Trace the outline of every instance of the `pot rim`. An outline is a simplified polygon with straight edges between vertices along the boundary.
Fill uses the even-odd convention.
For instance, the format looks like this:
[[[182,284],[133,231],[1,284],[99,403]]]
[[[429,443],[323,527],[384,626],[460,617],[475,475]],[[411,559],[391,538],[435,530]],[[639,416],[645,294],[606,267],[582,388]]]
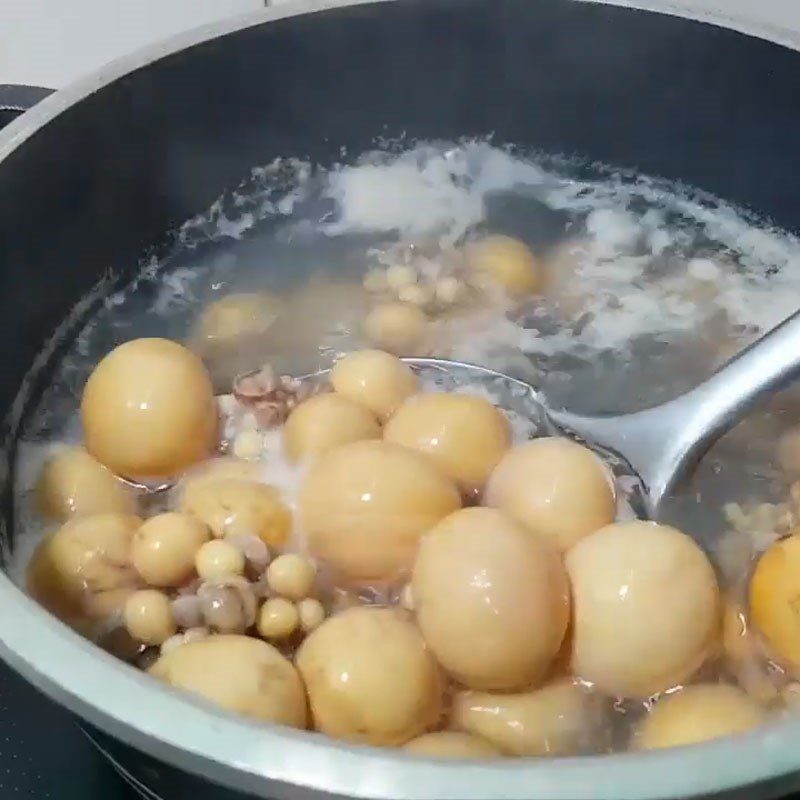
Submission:
[[[100,650],[46,612],[13,583],[6,574],[0,572],[0,657],[47,695],[107,733],[170,764],[239,790],[273,798],[297,797],[297,787],[337,795],[402,800],[429,798],[468,800],[543,798],[550,800],[652,800],[712,794],[800,772],[800,719],[777,722],[749,734],[660,752],[458,764],[409,756],[401,752],[346,744],[316,734],[251,722],[164,686]],[[51,120],[97,90],[139,68],[185,48],[263,23],[338,8],[392,0],[298,0],[287,4],[236,17],[182,33],[118,59],[48,97],[0,132],[0,162]],[[702,11],[668,0],[571,0],[575,2],[600,3],[687,18],[725,27],[800,51],[800,34],[725,14]]]

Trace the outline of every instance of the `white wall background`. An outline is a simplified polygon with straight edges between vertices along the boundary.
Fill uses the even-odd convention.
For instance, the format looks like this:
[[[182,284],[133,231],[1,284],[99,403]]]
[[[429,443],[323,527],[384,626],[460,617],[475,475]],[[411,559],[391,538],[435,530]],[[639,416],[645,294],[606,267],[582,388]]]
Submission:
[[[0,0],[0,83],[23,83],[56,88],[124,53],[187,28],[263,7],[263,0]]]
[[[180,30],[228,16],[253,10],[264,5],[263,0],[0,0],[0,83],[25,83],[56,88],[117,56]],[[699,9],[722,10],[726,13],[772,25],[800,30],[800,0],[674,0],[676,5],[688,5]],[[273,4],[287,0],[272,0]]]

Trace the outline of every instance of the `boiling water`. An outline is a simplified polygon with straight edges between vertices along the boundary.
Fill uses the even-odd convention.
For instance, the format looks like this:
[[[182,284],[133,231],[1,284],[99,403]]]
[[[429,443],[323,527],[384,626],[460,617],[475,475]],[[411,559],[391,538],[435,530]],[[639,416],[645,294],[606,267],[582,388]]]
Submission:
[[[44,455],[56,444],[81,438],[76,412],[83,383],[95,363],[116,344],[141,335],[186,339],[204,306],[229,292],[257,290],[274,293],[286,309],[266,351],[236,353],[233,363],[211,363],[221,390],[226,391],[232,374],[271,361],[283,371],[301,374],[329,365],[338,354],[361,345],[359,325],[369,301],[361,285],[366,270],[395,261],[414,248],[435,263],[439,254],[487,231],[523,238],[550,268],[546,295],[518,305],[502,305],[438,323],[440,335],[428,353],[486,365],[532,382],[553,401],[582,412],[632,410],[660,402],[690,387],[742,346],[795,311],[800,290],[800,242],[747,213],[700,192],[600,166],[547,157],[524,157],[480,141],[454,145],[426,144],[406,150],[392,144],[348,164],[327,168],[285,159],[257,169],[206,212],[182,226],[168,255],[145,264],[135,282],[107,299],[82,330],[62,362],[21,443],[17,474],[18,530],[15,558],[18,576],[41,530],[29,508],[29,491]],[[790,391],[720,443],[669,512],[677,523],[702,541],[730,583],[740,580],[757,552],[775,538],[774,519],[784,506],[761,506],[761,516],[749,513],[759,503],[784,503],[788,493],[787,481],[774,466],[774,448],[781,431],[800,418],[800,398]]]

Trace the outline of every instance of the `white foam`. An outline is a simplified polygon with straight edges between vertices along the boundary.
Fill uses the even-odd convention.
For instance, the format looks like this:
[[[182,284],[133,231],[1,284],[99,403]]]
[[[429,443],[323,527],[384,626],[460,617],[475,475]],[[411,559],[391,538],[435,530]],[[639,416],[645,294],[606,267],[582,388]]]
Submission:
[[[558,275],[559,297],[547,299],[522,318],[514,315],[508,306],[442,325],[448,355],[533,379],[551,356],[573,355],[585,361],[601,351],[611,351],[620,362],[629,358],[633,344],[643,336],[695,335],[708,319],[720,314],[752,335],[772,327],[797,309],[800,295],[800,243],[795,236],[775,229],[725,202],[685,187],[601,168],[578,169],[570,162],[548,158],[525,158],[481,141],[455,145],[424,144],[402,151],[369,153],[349,164],[320,167],[296,160],[278,159],[253,171],[243,182],[181,228],[176,237],[176,253],[191,253],[203,242],[232,243],[222,255],[217,247],[212,265],[199,258],[176,269],[152,258],[143,264],[139,279],[157,283],[155,296],[147,305],[148,319],[169,324],[221,287],[235,286],[238,271],[236,243],[267,220],[274,225],[274,235],[285,242],[296,236],[318,236],[322,264],[327,257],[325,246],[342,237],[368,235],[366,250],[385,251],[422,239],[448,246],[477,233],[485,225],[492,198],[500,194],[538,202],[565,216],[574,245],[563,249]],[[62,369],[84,371],[116,327],[134,337],[137,323],[128,303],[139,282],[108,299],[103,318],[88,324]],[[295,493],[297,477],[273,465],[265,467],[265,479]],[[264,273],[291,270],[292,264],[263,264]],[[51,415],[66,415],[75,409],[62,399]],[[712,293],[692,291],[697,283],[715,288]],[[561,324],[538,324],[556,318]]]

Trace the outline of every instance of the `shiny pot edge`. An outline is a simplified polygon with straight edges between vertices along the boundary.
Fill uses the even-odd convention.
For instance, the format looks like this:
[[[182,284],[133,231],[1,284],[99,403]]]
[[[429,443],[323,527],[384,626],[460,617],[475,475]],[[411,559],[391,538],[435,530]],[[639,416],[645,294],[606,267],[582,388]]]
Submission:
[[[800,733],[800,721],[787,721],[744,736],[693,747],[655,753],[487,764],[458,764],[415,759],[396,752],[344,745],[316,735],[252,723],[171,691],[102,652],[57,621],[26,596],[4,575],[0,575],[0,656],[44,692],[107,733],[166,762],[256,796],[279,798],[299,797],[309,790],[331,795],[385,798],[549,798],[553,800],[674,798],[722,792],[800,772],[800,754],[795,743]],[[43,101],[0,133],[0,161],[52,119],[93,92],[132,71],[181,49],[265,22],[341,7],[388,0],[306,0],[205,26],[117,60]],[[800,50],[800,35],[723,15],[693,11],[678,3],[614,0],[606,4],[669,14],[725,27]]]

